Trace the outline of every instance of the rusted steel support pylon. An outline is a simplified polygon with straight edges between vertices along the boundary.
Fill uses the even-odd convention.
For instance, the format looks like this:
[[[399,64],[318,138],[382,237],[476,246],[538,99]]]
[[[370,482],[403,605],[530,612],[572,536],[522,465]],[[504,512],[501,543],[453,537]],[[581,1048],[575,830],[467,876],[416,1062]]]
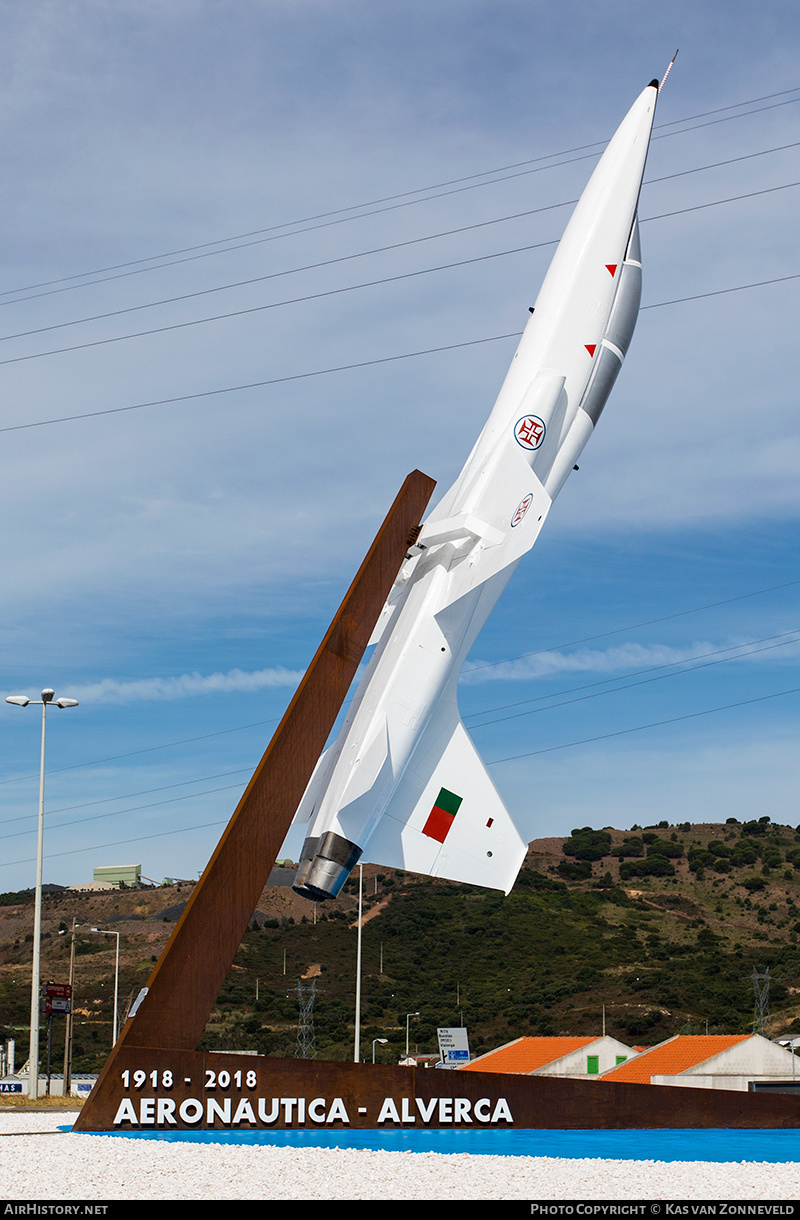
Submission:
[[[74,1128],[102,1130],[115,1106],[119,1087],[115,1061],[135,1048],[195,1050],[310,777],[327,740],[406,552],[411,532],[421,520],[436,482],[417,470],[407,477],[325,636],[179,920],[149,980],[148,991],[135,1016],[127,1022]]]

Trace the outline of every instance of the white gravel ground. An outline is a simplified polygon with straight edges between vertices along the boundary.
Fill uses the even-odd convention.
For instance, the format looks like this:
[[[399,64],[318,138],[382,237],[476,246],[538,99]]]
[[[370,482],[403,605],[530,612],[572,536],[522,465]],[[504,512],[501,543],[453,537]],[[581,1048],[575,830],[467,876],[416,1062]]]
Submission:
[[[19,1201],[192,1200],[528,1200],[627,1200],[786,1201],[800,1198],[800,1165],[745,1162],[724,1164],[469,1155],[180,1143],[58,1132],[58,1127],[74,1120],[68,1113],[1,1113],[0,1118],[0,1198]]]

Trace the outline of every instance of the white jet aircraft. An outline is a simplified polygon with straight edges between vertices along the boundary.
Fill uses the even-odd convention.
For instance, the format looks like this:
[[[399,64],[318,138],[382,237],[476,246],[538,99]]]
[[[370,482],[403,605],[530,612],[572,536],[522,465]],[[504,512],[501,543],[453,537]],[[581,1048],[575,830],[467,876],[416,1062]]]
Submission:
[[[658,93],[656,80],[641,93],[613,137],[584,190],[557,249],[492,412],[459,477],[423,525],[384,608],[371,642],[377,645],[335,743],[321,757],[294,820],[310,823],[294,888],[314,901],[336,896],[358,859],[510,892],[523,861],[526,846],[461,721],[456,690],[461,668],[478,634],[522,556],[533,546],[550,508],[594,429],[627,352],[639,309],[642,272],[637,219],[637,207]]]

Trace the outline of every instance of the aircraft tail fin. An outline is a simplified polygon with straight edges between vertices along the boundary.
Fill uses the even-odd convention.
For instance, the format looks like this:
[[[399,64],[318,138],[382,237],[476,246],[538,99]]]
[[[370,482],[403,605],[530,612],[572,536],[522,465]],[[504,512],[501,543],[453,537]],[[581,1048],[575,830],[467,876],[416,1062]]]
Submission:
[[[419,762],[413,761],[365,846],[363,859],[374,863],[510,892],[528,850],[454,707],[448,728],[428,736],[432,743]]]

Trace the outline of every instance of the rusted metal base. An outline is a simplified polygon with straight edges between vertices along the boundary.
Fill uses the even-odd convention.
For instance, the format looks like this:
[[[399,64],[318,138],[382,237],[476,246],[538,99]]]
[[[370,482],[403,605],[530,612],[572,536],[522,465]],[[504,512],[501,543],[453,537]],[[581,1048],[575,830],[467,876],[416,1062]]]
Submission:
[[[126,1047],[114,1058],[113,1079],[107,1075],[104,1091],[90,1095],[75,1129],[87,1131],[150,1131],[320,1129],[519,1128],[562,1129],[711,1128],[795,1128],[800,1126],[800,1100],[794,1097],[721,1090],[452,1071]]]
[[[145,1051],[169,1071],[169,1057],[177,1050],[194,1052],[315,766],[323,750],[383,606],[405,556],[411,532],[421,520],[436,483],[417,470],[407,477],[238,805],[206,869],[187,904],[149,980],[147,994],[134,1018],[127,1022],[76,1124],[76,1129],[104,1129],[97,1115],[116,1109],[116,1099],[120,1094],[120,1062],[128,1063],[128,1053]]]

